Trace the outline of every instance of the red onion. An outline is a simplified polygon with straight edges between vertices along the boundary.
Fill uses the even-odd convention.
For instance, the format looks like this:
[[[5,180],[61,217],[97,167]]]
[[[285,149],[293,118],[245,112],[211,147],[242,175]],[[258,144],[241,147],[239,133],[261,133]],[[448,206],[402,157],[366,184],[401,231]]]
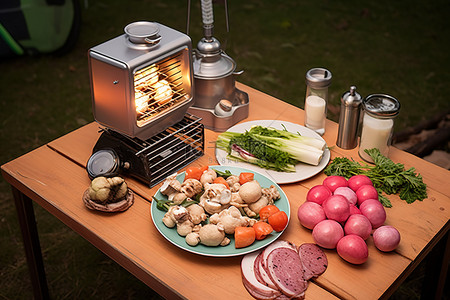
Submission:
[[[386,219],[386,214],[385,210],[383,206],[378,200],[372,199],[368,199],[361,204],[359,208],[362,214],[367,217],[372,225],[373,228],[378,228],[379,226],[383,225]]]
[[[377,248],[381,251],[387,252],[395,250],[399,244],[401,239],[400,234],[397,229],[392,226],[385,225],[378,228],[374,231],[373,236],[374,243]]]
[[[342,222],[346,221],[350,214],[350,206],[347,200],[344,196],[338,195],[333,195],[326,199],[322,205],[324,211],[328,219],[330,219],[334,220],[338,222]]]
[[[365,240],[369,237],[371,232],[372,232],[372,226],[369,220],[364,215],[360,214],[352,214],[348,219],[345,224],[344,229],[344,233],[347,235],[353,234],[359,236]]]
[[[340,257],[349,262],[353,264],[361,264],[367,261],[368,257],[368,248],[365,242],[360,236],[356,235],[347,235],[341,238],[337,244],[337,251]]]
[[[334,249],[340,239],[344,236],[344,232],[341,225],[337,222],[333,220],[323,220],[316,225],[312,231],[312,235],[315,242],[320,246],[327,249]]]
[[[350,208],[350,215],[357,214],[361,214],[361,212],[359,208],[354,205],[351,205]]]
[[[348,185],[352,190],[356,192],[362,185],[373,185],[372,181],[371,180],[368,176],[360,174],[361,175],[355,175],[349,178],[348,181]]]
[[[332,195],[332,193],[326,186],[322,185],[316,185],[309,190],[307,194],[306,199],[308,201],[317,203],[321,205],[328,197]]]
[[[378,200],[378,193],[376,189],[371,185],[362,185],[356,192],[358,205],[362,205],[361,204],[368,199],[374,199]]]
[[[318,223],[326,219],[326,216],[322,206],[314,202],[309,202],[307,201],[302,204],[298,209],[298,218],[301,224],[305,227],[309,229],[313,229]]]
[[[342,176],[332,175],[333,176],[329,176],[323,180],[323,185],[327,187],[333,192],[339,187],[347,187],[348,185],[347,179],[346,178]]]
[[[357,202],[357,198],[356,194],[351,188],[347,187],[338,187],[334,192],[333,194],[336,195],[341,195],[345,197],[349,203],[351,205],[355,205]]]

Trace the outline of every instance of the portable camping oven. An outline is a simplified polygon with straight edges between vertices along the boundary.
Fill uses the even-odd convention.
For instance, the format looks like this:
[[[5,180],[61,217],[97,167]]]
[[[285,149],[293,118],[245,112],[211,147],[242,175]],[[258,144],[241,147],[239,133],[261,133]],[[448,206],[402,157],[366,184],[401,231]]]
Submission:
[[[87,164],[87,169],[90,177],[115,174],[118,170],[127,172],[153,186],[171,174],[202,155],[204,150],[204,128],[199,119],[186,112],[193,102],[193,88],[192,53],[191,40],[187,35],[157,23],[142,21],[133,23],[125,27],[125,34],[112,39],[90,49],[88,57],[89,61],[92,101],[95,120],[105,127]]]

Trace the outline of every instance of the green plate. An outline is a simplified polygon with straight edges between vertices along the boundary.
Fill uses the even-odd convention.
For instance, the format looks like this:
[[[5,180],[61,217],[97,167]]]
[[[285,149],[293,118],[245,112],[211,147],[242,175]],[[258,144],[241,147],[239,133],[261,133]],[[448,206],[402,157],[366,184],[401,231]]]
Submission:
[[[205,256],[218,257],[229,257],[243,255],[260,249],[265,247],[273,242],[281,236],[282,232],[274,232],[263,240],[254,242],[253,244],[247,247],[236,249],[234,243],[234,238],[230,236],[231,242],[229,245],[225,246],[210,247],[200,244],[194,247],[187,244],[184,237],[178,235],[176,228],[167,228],[162,221],[165,212],[156,208],[156,201],[152,201],[151,208],[151,217],[158,231],[170,242],[174,245],[189,252]],[[275,205],[281,210],[286,212],[289,220],[290,218],[290,207],[288,199],[282,189],[272,180],[257,172],[238,167],[228,166],[210,166],[210,169],[213,169],[221,171],[229,170],[232,174],[237,175],[243,172],[251,172],[255,174],[254,179],[258,181],[262,188],[267,188],[274,184],[278,190],[281,197],[275,201]],[[155,195],[155,197],[159,199],[167,199],[167,197],[161,194],[159,189]],[[181,182],[184,180],[185,174],[184,172],[177,175],[177,179]]]

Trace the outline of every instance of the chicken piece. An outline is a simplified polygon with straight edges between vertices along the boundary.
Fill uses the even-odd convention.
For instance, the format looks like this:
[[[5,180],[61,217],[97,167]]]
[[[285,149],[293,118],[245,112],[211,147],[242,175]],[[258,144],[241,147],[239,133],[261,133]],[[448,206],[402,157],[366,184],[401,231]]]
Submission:
[[[225,185],[221,184],[205,184],[205,191],[200,198],[200,205],[204,208],[207,213],[211,214],[218,213],[224,209],[230,207],[231,197],[231,190],[227,189]]]
[[[192,223],[196,225],[206,220],[208,216],[200,205],[196,204],[193,204],[189,206],[188,205],[187,209],[189,213],[189,217],[192,222]]]
[[[223,227],[226,234],[234,234],[236,227],[245,227],[249,226],[249,222],[248,218],[242,216],[238,208],[231,206],[227,209],[223,210],[219,213],[213,214],[210,218],[210,223],[220,225]]]
[[[200,181],[197,180],[192,178],[188,178],[190,179],[185,180],[181,185],[180,191],[184,193],[188,198],[192,198],[197,194],[201,192],[203,188],[203,186]]]
[[[217,173],[212,169],[208,169],[207,171],[203,172],[202,176],[201,174],[200,182],[201,182],[203,186],[208,183],[213,183],[214,181],[217,177]]]
[[[238,192],[240,188],[239,177],[235,175],[230,175],[226,180],[229,186],[231,191],[234,192]]]
[[[179,192],[169,195],[168,200],[173,202],[174,204],[178,205],[182,203],[188,198],[185,193],[180,192]]]

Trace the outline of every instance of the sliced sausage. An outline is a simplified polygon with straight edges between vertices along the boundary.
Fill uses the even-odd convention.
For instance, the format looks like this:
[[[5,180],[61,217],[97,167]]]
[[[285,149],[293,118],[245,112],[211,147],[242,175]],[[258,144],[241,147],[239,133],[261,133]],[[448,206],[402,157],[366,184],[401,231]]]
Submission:
[[[303,276],[303,267],[298,252],[290,248],[280,247],[271,251],[266,260],[267,264],[266,268],[267,268],[269,276],[278,288],[283,294],[289,297],[302,297],[307,288],[308,283]]]
[[[248,254],[244,256],[241,262],[241,270],[242,278],[244,286],[247,290],[254,298],[264,300],[274,299],[281,295],[280,291],[267,286],[259,282],[256,277],[255,266],[255,261],[261,251],[257,251]]]
[[[315,244],[311,243],[305,243],[300,245],[298,249],[299,256],[303,267],[304,279],[308,280],[312,278],[317,277],[323,273],[324,273],[327,268],[328,264],[327,258],[325,254],[322,249]]]
[[[262,262],[263,252],[259,253],[255,261],[255,265],[254,268],[256,277],[259,282],[263,284],[276,290],[277,288],[270,278],[265,269],[263,266]]]

